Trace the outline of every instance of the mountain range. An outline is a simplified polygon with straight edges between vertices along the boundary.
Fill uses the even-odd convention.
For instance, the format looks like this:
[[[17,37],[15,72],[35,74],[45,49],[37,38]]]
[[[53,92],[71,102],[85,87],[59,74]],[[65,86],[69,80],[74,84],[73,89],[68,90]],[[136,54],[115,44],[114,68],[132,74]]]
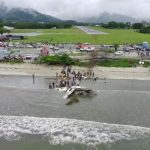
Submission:
[[[64,22],[64,21],[55,17],[48,15],[43,14],[33,9],[25,8],[14,8],[9,10],[8,11],[6,6],[1,6],[0,4],[0,19],[2,19],[6,21],[15,22],[41,22],[45,23],[50,22]],[[139,20],[135,19],[135,18],[123,15],[117,14],[111,14],[104,12],[97,16],[90,17],[86,17],[78,18],[77,21],[85,23],[106,23],[111,21],[122,22],[129,22],[133,23],[135,22],[139,22]],[[76,23],[75,21],[70,21],[68,22],[72,22]]]
[[[5,11],[1,12],[0,10],[0,18],[6,21],[17,22],[45,22],[43,23],[50,22],[62,22],[62,20],[49,15],[46,15],[39,12],[33,9],[23,8],[14,8],[12,9],[8,10],[10,11],[3,12]]]
[[[122,22],[132,22],[130,23],[140,22],[140,20],[136,19],[135,18],[124,15],[118,14],[112,14],[105,12],[98,15],[99,16],[87,17],[79,18],[78,21],[80,21],[90,23],[107,23],[111,21]]]

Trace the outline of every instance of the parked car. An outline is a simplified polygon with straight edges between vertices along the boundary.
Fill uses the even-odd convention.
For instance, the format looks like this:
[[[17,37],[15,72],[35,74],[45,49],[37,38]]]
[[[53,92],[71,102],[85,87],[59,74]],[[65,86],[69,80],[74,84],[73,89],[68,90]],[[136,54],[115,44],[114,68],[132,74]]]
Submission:
[[[123,51],[117,51],[113,53],[116,55],[123,55]]]
[[[53,47],[53,50],[59,50],[59,48],[57,47]]]
[[[27,44],[26,47],[27,48],[33,48],[32,45]]]
[[[24,59],[27,60],[31,60],[32,58],[32,54],[25,54]]]

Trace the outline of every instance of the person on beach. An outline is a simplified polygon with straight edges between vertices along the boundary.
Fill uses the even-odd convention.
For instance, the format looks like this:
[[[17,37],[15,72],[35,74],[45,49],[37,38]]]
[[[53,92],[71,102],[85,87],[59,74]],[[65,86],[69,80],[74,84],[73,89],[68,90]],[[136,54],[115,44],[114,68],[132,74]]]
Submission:
[[[49,89],[52,89],[52,86],[49,82]]]
[[[94,77],[95,76],[94,71],[92,75]]]
[[[53,84],[53,90],[55,87],[55,83],[53,81],[52,86]]]
[[[33,85],[35,82],[35,76],[36,75],[32,74],[33,81]]]
[[[92,72],[90,70],[89,74],[91,78],[92,75]]]

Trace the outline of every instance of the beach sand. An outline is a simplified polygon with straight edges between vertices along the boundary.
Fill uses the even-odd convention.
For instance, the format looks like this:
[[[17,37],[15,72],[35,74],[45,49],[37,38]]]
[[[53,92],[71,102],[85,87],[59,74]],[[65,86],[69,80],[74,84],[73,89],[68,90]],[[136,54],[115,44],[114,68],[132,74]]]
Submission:
[[[37,76],[55,77],[57,72],[59,74],[62,68],[63,67],[57,66],[52,66],[32,64],[28,63],[20,64],[9,64],[1,63],[0,66],[0,74],[3,75],[30,75],[34,74]],[[93,70],[95,72],[95,76],[100,78],[115,79],[134,79],[145,80],[149,80],[150,78],[150,68],[139,67],[133,68],[124,68],[106,67],[97,67],[93,68]],[[87,68],[83,67],[79,67],[73,66],[72,69],[76,71],[84,72],[88,70]]]

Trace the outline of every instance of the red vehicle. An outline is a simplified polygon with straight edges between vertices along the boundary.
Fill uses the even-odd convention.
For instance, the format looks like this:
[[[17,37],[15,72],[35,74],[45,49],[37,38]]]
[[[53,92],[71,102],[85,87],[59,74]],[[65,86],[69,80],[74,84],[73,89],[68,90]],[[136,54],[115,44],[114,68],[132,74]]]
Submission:
[[[91,44],[86,44],[82,43],[84,44],[78,44],[76,48],[77,49],[79,49],[81,51],[92,51],[96,48],[95,47],[90,45]]]

